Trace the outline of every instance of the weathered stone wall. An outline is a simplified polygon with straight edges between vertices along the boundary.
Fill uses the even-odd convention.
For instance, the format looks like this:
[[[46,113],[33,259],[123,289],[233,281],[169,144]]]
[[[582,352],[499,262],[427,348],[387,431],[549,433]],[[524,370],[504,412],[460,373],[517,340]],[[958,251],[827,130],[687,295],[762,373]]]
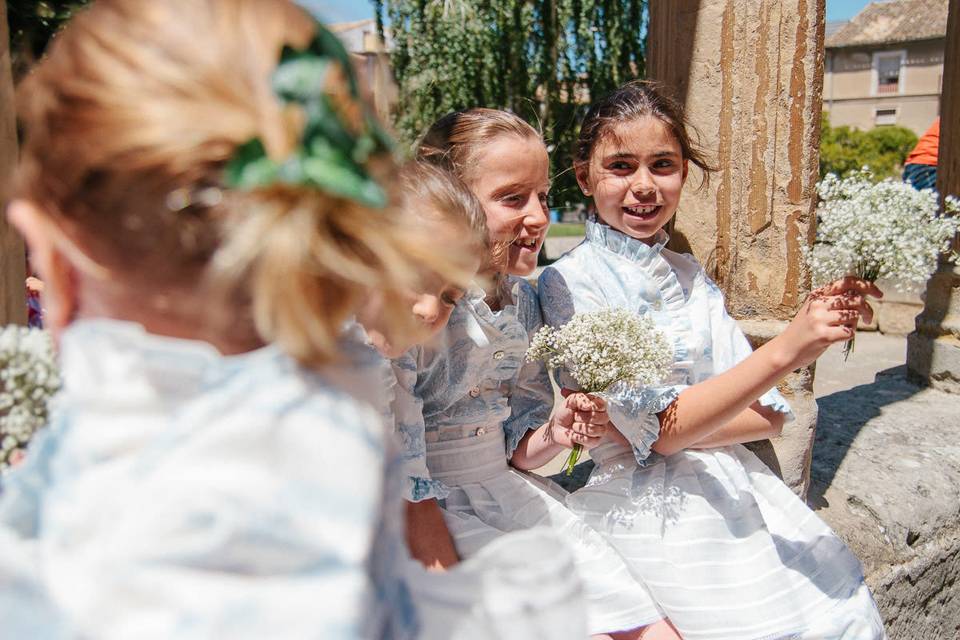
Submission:
[[[960,413],[960,396],[914,385],[906,380],[902,366],[879,373],[873,382],[828,395],[820,400],[821,417],[812,469],[811,505],[862,561],[868,585],[874,594],[891,640],[960,639],[960,585],[956,580],[960,567],[960,455],[956,437],[957,417]]]
[[[0,215],[0,326],[10,323],[26,324],[24,245],[20,237],[8,224],[5,215]],[[17,142],[10,55],[8,45],[9,41],[6,10],[6,2],[0,8],[0,208],[4,208],[8,197],[9,180],[17,160]]]
[[[672,232],[672,247],[692,252],[726,293],[728,309],[738,319],[751,321],[744,326],[756,347],[775,335],[796,310],[810,288],[800,248],[812,241],[823,72],[824,0],[656,0],[652,3],[648,75],[674,88],[718,171],[698,190],[702,176],[692,169]],[[759,444],[769,465],[779,469],[787,483],[802,495],[807,488],[809,459],[816,421],[816,407],[812,393],[812,368],[797,373],[781,385],[799,417],[772,446]]]

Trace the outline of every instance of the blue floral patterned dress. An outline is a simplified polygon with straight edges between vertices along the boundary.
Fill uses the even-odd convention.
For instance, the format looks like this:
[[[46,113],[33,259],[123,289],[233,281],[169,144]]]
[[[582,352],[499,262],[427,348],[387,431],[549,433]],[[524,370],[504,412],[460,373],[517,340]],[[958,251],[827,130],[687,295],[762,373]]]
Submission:
[[[524,280],[509,277],[500,284],[499,297],[505,303],[500,311],[494,311],[485,303],[483,290],[473,289],[458,303],[444,332],[429,345],[417,347],[393,362],[397,378],[395,410],[397,427],[403,441],[408,480],[407,500],[439,499],[459,554],[469,560],[509,532],[548,526],[573,549],[577,575],[583,581],[590,634],[635,628],[663,618],[644,587],[628,571],[622,559],[605,540],[566,508],[562,489],[538,476],[513,470],[507,462],[525,433],[547,421],[553,406],[553,391],[543,365],[524,361],[530,335],[542,325],[539,308],[533,288]]]
[[[410,556],[403,533],[403,486],[408,480],[392,436],[387,444],[389,452],[382,523],[373,554],[374,580],[383,601],[397,603],[398,613],[390,618],[394,625],[387,638],[409,638],[411,612],[415,612],[415,637],[419,640],[527,640],[541,637],[556,640],[582,640],[586,635],[586,615],[580,583],[571,577],[575,572],[572,554],[557,534],[545,529],[508,534],[444,572],[429,572]],[[383,367],[377,369],[376,388],[383,390],[377,407],[393,437],[396,379],[389,363],[370,348]],[[367,334],[359,324],[351,321],[344,332],[352,341],[370,345]]]
[[[658,387],[616,386],[607,395],[610,419],[633,446],[606,443],[590,451],[597,465],[585,487],[567,497],[570,508],[607,538],[649,588],[656,601],[686,640],[754,640],[777,638],[845,638],[863,640],[883,637],[882,622],[863,580],[859,562],[825,524],[748,450],[741,445],[684,451],[665,458],[650,450],[661,429],[658,416],[684,389],[727,370],[750,355],[752,349],[734,320],[726,313],[722,294],[692,257],[666,250],[667,235],[661,231],[650,246],[596,221],[588,221],[585,241],[544,271],[537,286],[544,320],[553,327],[565,324],[575,313],[618,307],[651,317],[673,342],[675,360],[671,378]],[[779,392],[771,389],[758,403],[790,416],[789,406]],[[577,388],[564,371],[560,385]]]

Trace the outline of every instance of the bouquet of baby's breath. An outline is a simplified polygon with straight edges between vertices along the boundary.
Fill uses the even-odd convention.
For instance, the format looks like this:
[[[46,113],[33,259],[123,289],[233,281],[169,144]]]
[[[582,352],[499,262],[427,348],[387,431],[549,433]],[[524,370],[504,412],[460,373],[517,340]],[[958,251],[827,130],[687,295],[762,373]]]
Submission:
[[[936,269],[939,256],[947,250],[960,225],[960,218],[939,215],[939,200],[937,192],[927,189],[918,191],[908,184],[890,179],[875,183],[870,172],[865,169],[842,179],[830,173],[817,185],[821,201],[817,210],[818,222],[815,245],[805,252],[815,287],[851,275],[873,282],[882,278],[895,279],[899,287],[908,283],[924,283]],[[957,213],[960,207],[956,198],[946,197],[943,204],[947,213]],[[845,357],[853,350],[852,338],[845,347]]]
[[[551,369],[565,368],[585,393],[602,393],[617,383],[652,385],[661,382],[668,374],[673,361],[673,346],[648,316],[642,317],[623,309],[606,309],[599,311],[575,314],[563,327],[544,326],[534,336],[526,355],[527,361],[544,360]],[[577,443],[567,459],[567,475],[571,474],[583,448]]]
[[[0,329],[0,470],[6,469],[23,451],[35,431],[47,423],[49,400],[60,387],[60,377],[55,361],[52,339],[48,333],[42,330],[10,325]]]

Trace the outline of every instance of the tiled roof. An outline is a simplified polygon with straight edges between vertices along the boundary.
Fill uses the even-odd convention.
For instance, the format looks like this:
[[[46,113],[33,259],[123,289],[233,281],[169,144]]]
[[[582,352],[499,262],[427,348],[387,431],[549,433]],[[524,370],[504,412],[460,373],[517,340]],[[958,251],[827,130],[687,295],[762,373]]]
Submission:
[[[825,24],[825,37],[828,39],[834,34],[836,33],[847,25],[849,21],[845,20],[838,21],[827,21]]]
[[[946,31],[948,6],[949,0],[887,0],[872,2],[844,26],[826,37],[826,48],[899,43],[945,37]]]

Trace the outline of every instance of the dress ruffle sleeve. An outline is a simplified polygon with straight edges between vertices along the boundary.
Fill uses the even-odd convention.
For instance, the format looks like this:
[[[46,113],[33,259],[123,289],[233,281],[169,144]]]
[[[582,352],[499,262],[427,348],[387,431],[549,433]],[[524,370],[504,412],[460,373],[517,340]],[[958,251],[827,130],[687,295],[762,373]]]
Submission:
[[[601,395],[607,400],[607,407],[610,420],[631,445],[636,461],[642,467],[649,463],[653,445],[659,438],[661,425],[657,414],[665,409],[676,400],[681,391],[688,385],[669,385],[654,387],[644,387],[619,383]]]
[[[449,496],[449,489],[441,482],[432,479],[426,463],[425,423],[423,417],[423,401],[415,393],[417,374],[419,348],[415,348],[392,361],[392,366],[396,379],[396,384],[394,388],[393,411],[396,433],[400,444],[401,465],[405,479],[404,498],[412,503],[430,499],[441,499]]]

